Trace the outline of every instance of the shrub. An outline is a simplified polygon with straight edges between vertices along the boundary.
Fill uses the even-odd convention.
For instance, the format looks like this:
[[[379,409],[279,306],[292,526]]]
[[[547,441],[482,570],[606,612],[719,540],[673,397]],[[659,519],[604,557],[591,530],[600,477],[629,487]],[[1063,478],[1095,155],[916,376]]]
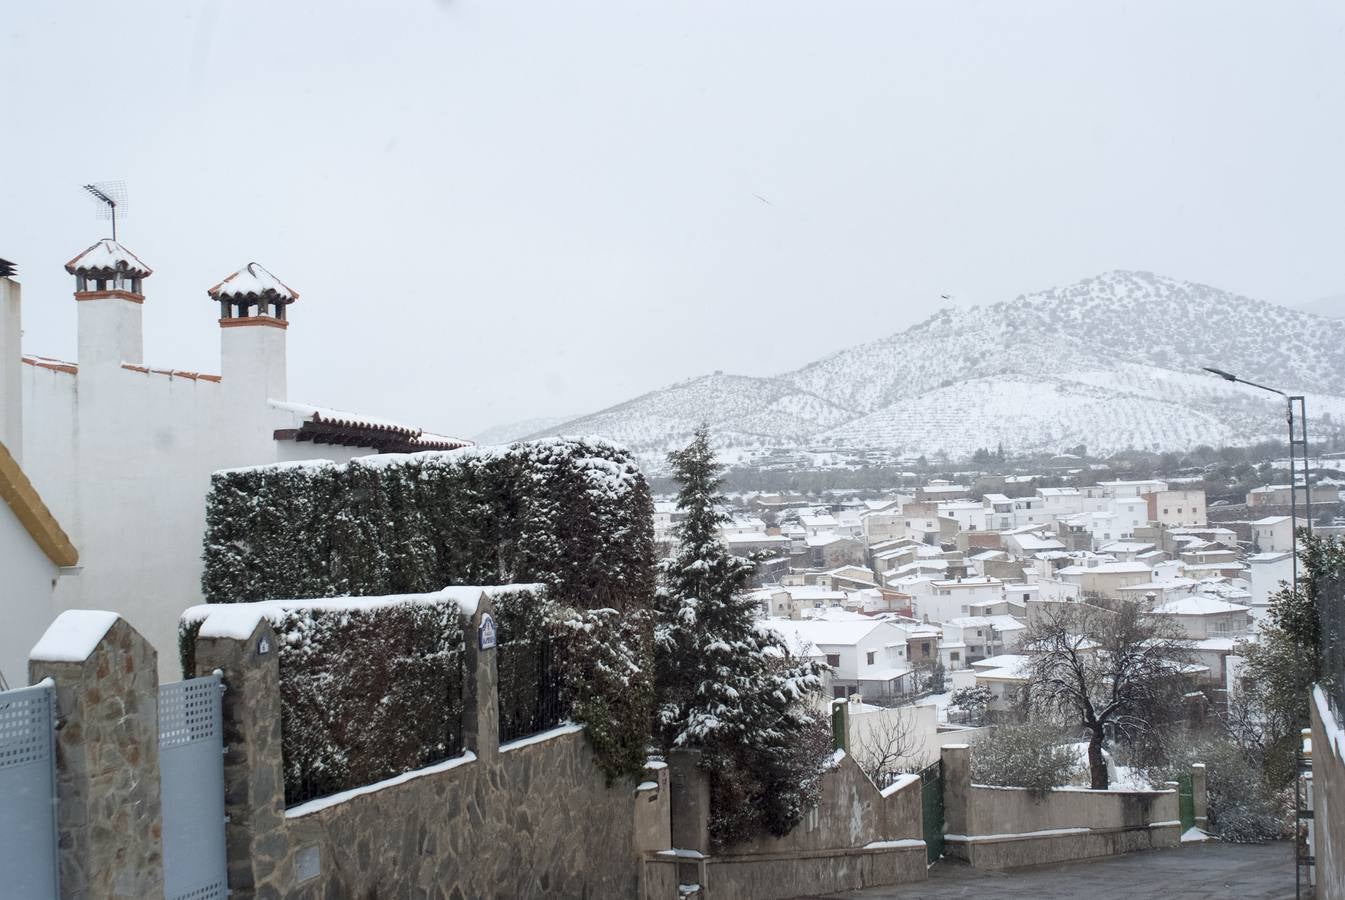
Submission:
[[[1235,742],[1221,735],[1205,735],[1186,740],[1173,750],[1167,763],[1149,773],[1150,780],[1157,784],[1189,774],[1191,765],[1198,762],[1206,764],[1209,831],[1225,841],[1251,843],[1280,839],[1291,833],[1288,823],[1288,799],[1284,793],[1267,786],[1263,774]]]
[[[794,732],[791,742],[765,753],[745,742],[720,747],[703,758],[703,766],[709,771],[711,792],[709,831],[713,850],[722,850],[757,835],[768,834],[778,837],[786,835],[821,798],[823,775],[835,765],[819,765],[819,761],[832,759],[832,737],[829,723],[819,716]]]
[[[209,603],[298,597],[369,596],[426,591],[450,584],[544,583],[558,603],[584,608],[648,609],[654,591],[652,504],[646,482],[628,452],[598,440],[559,439],[491,448],[360,458],[343,465],[322,461],[280,464],[215,473],[208,498],[203,591]]]
[[[464,637],[459,606],[441,594],[353,601],[348,598],[267,604],[260,610],[276,631],[279,668],[286,804],[290,805],[385,779],[462,753]],[[194,607],[184,618],[181,628],[184,651],[189,644],[193,655],[195,639],[209,607]]]
[[[971,755],[972,779],[974,783],[997,786],[1022,787],[1041,792],[1067,784],[1078,773],[1079,765],[1077,756],[1071,747],[1061,742],[1062,734],[1056,726],[1035,722],[1000,725],[994,731],[974,742]]]

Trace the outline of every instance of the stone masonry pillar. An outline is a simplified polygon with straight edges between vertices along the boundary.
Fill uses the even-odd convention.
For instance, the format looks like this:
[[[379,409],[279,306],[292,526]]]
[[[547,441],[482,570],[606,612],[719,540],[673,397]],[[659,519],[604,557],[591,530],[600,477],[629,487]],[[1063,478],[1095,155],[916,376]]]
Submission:
[[[136,898],[163,897],[162,817],[159,774],[157,652],[136,630],[112,612],[72,609],[60,614],[34,649],[28,667],[32,684],[49,677],[55,682],[57,710],[56,742],[60,891],[62,898]]]
[[[493,766],[498,757],[499,729],[498,673],[495,649],[482,649],[480,645],[481,625],[485,616],[493,614],[493,606],[488,595],[483,593],[474,615],[464,618],[464,641],[465,645],[463,727],[464,747],[476,755],[481,764]]]
[[[1202,830],[1208,830],[1208,789],[1206,764],[1196,763],[1191,766],[1191,776],[1194,818],[1196,827]]]
[[[207,675],[219,669],[223,674],[223,734],[225,745],[224,767],[228,874],[232,900],[251,900],[255,897],[277,897],[284,894],[283,886],[293,883],[286,831],[279,672],[275,633],[263,617],[246,639],[210,633],[208,621],[196,642],[196,676]]]
[[[969,804],[971,792],[971,747],[966,744],[946,744],[941,751],[945,834],[969,835],[971,826]],[[946,844],[945,853],[951,857],[967,858],[968,846],[960,842]]]

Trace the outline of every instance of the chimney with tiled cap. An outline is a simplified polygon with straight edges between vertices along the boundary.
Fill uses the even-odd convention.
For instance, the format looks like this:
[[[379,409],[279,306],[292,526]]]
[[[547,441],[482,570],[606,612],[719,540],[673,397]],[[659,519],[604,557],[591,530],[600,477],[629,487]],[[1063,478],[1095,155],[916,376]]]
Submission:
[[[78,303],[78,364],[82,367],[118,367],[125,363],[139,365],[143,363],[142,307],[145,300],[142,283],[153,271],[130,251],[113,239],[102,239],[65,265],[66,270],[76,277],[75,299]]]
[[[220,305],[221,361],[224,392],[238,402],[264,406],[268,400],[287,400],[286,350],[287,308],[300,296],[258,263],[251,262],[208,290],[210,297]]]
[[[22,416],[21,287],[17,279],[14,264],[0,258],[0,443],[22,464]]]

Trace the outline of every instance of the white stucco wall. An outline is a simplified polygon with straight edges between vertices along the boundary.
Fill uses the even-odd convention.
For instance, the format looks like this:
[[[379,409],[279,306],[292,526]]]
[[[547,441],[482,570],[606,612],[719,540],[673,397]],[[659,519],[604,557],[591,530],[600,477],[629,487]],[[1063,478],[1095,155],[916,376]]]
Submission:
[[[223,382],[128,369],[121,363],[139,360],[139,314],[154,307],[152,296],[143,305],[116,299],[80,301],[80,358],[77,374],[22,364],[23,468],[80,553],[81,577],[61,579],[60,589],[42,617],[3,629],[15,646],[32,646],[55,614],[66,608],[103,608],[119,613],[158,648],[161,681],[180,679],[176,645],[177,619],[183,609],[200,602],[205,505],[211,474],[218,469],[296,459],[325,458],[346,461],[371,450],[274,440],[276,428],[297,428],[304,416],[274,407],[269,400],[285,400],[285,330],[258,325],[221,329]],[[202,319],[213,323],[214,306],[202,301]],[[13,604],[8,595],[0,599],[7,614]]]
[[[10,688],[27,686],[27,653],[54,616],[52,597],[58,570],[33,540],[8,504],[0,500],[0,604],[5,612],[5,624],[0,629],[0,672]]]

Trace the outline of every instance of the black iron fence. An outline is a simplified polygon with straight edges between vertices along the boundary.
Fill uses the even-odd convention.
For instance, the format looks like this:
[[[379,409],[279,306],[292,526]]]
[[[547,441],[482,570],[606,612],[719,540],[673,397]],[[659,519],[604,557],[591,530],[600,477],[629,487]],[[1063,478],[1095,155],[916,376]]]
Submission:
[[[554,646],[550,640],[520,640],[500,643],[497,649],[499,716],[499,740],[503,743],[526,737],[555,727],[568,719],[569,711],[562,695],[561,680],[554,664]]]

